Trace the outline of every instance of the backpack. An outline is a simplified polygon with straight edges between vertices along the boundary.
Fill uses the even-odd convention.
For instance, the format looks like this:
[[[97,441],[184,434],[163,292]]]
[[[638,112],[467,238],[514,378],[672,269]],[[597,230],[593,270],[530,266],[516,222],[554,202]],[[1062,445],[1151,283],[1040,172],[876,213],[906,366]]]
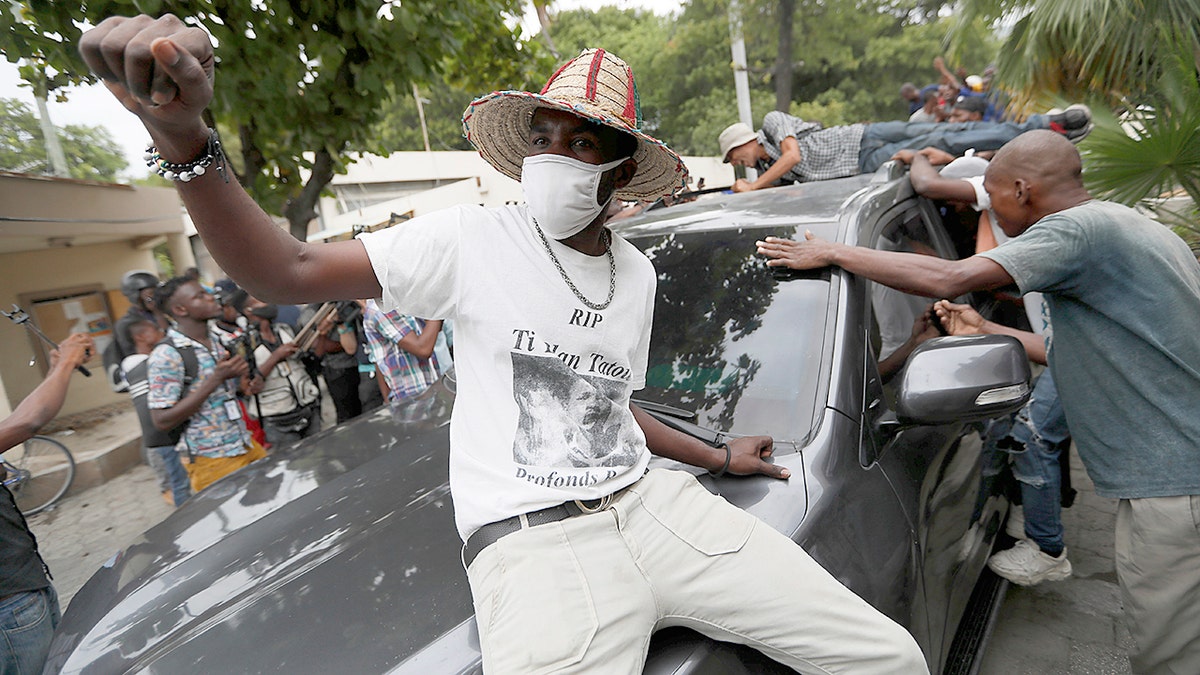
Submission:
[[[119,393],[127,392],[129,388],[125,373],[121,367],[121,363],[127,355],[122,352],[118,340],[114,337],[102,352],[103,367],[107,377],[107,381],[112,391]]]
[[[190,345],[178,348],[168,336],[154,346],[156,350],[159,345],[165,345],[177,351],[182,359],[184,367],[184,375],[180,397],[180,401],[186,395],[188,390],[197,377],[199,370],[199,365],[194,346]],[[168,442],[159,445],[177,445],[184,433],[190,421],[190,417],[180,422],[176,427],[162,432]]]

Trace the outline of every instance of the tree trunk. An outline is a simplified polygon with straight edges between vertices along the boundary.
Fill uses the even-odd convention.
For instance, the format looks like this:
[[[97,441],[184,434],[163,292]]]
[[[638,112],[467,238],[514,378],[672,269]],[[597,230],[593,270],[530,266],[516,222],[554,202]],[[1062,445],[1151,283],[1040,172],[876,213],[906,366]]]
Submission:
[[[793,25],[795,9],[795,0],[779,0],[779,33],[776,64],[774,73],[776,101],[776,111],[788,112],[792,98],[792,89],[793,67],[792,47]]]
[[[541,34],[548,48],[556,59],[561,58],[559,53],[552,39],[550,32],[550,27],[551,21],[548,12],[548,6],[552,0],[535,0],[534,4],[538,17],[541,28]]]
[[[289,231],[297,240],[306,241],[308,225],[318,215],[315,207],[322,192],[334,176],[334,161],[327,149],[323,148],[317,151],[309,179],[297,196],[286,203],[283,208],[283,214],[289,222]]]
[[[242,151],[242,163],[243,171],[239,179],[242,184],[249,189],[254,177],[258,176],[266,164],[266,160],[256,143],[256,131],[252,123],[239,125],[238,133]]]

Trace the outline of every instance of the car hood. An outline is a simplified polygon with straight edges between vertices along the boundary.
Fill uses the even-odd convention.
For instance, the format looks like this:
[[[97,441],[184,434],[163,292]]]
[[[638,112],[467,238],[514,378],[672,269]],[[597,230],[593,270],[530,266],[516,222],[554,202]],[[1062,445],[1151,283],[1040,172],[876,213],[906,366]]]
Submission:
[[[448,482],[448,423],[453,394],[440,384],[401,411],[410,421],[396,420],[388,409],[330,430],[213,485],[111,560],[74,597],[55,638],[48,669],[69,673],[158,672],[385,672],[457,626],[468,625],[474,634],[469,586],[461,564]]]
[[[213,484],[109,561],[75,594],[54,638],[46,672],[81,673],[162,672],[332,672],[413,674],[479,672],[479,647],[468,581],[462,565],[448,482],[449,420],[454,393],[445,380],[394,412],[386,408],[318,434]],[[714,481],[700,470],[657,457],[651,465],[700,473],[702,484],[782,531],[794,532],[807,508],[802,454],[794,453],[778,459],[794,473],[790,482],[761,477]],[[654,637],[646,673],[710,672],[714,664],[741,663],[745,669],[722,672],[774,672],[776,668],[747,648],[713,642],[689,631],[667,630]]]

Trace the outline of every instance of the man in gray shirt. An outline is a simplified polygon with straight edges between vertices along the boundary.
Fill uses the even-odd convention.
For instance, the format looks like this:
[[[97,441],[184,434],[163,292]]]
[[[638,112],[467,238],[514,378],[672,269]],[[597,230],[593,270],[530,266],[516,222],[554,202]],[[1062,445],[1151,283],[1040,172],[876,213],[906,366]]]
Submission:
[[[1167,228],[1124,206],[1092,199],[1082,184],[1080,155],[1064,137],[1046,130],[1022,135],[999,151],[986,172],[985,185],[1002,229],[1014,239],[990,251],[959,261],[846,246],[813,238],[800,242],[769,238],[758,246],[770,265],[804,269],[835,265],[895,288],[934,297],[953,298],[964,293],[1016,284],[1021,292],[1043,291],[1054,327],[1049,360],[1080,455],[1100,495],[1119,499],[1116,529],[1117,574],[1134,643],[1130,655],[1134,673],[1200,673],[1200,467],[1200,417],[1194,409],[1200,398],[1200,265],[1185,243]]]

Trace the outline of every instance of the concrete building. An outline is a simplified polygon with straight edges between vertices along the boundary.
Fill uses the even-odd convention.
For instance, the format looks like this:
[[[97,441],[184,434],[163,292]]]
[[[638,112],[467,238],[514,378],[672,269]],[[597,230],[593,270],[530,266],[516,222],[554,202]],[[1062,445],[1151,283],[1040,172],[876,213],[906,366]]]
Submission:
[[[374,231],[416,216],[457,204],[474,203],[490,208],[524,201],[519,183],[501,174],[486,163],[478,153],[470,151],[440,152],[397,152],[385,157],[368,155],[357,158],[345,175],[336,175],[330,185],[333,195],[322,198],[318,208],[320,216],[310,229],[309,241],[349,239],[358,230]],[[702,178],[707,188],[732,185],[734,178],[733,167],[714,157],[685,157],[684,161],[690,172],[692,181],[689,187],[694,190]]]
[[[91,331],[100,350],[111,338],[112,324],[127,310],[128,303],[118,288],[122,274],[136,268],[158,273],[153,248],[165,244],[177,270],[195,264],[184,228],[181,203],[174,189],[135,186],[0,172],[0,309],[9,310],[16,304],[28,313],[32,321],[56,341],[77,330]],[[47,362],[46,350],[24,327],[0,318],[0,417],[6,416],[43,378]],[[126,394],[113,393],[106,381],[98,354],[87,366],[94,372],[91,378],[77,378],[70,389],[62,414],[70,414],[129,399]]]

